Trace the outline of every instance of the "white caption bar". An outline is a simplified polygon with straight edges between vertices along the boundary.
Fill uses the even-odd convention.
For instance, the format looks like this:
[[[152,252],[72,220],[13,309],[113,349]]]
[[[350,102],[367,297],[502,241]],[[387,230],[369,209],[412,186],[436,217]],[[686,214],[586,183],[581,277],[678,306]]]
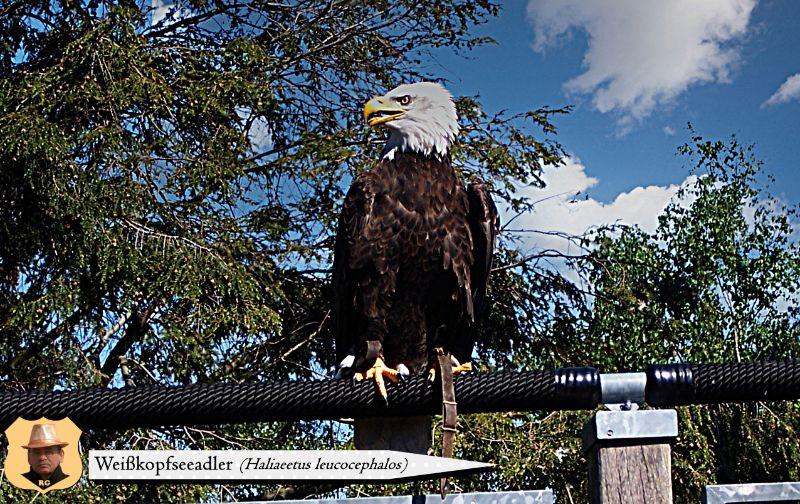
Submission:
[[[153,480],[158,481],[227,481],[238,480],[265,481],[334,480],[357,481],[385,481],[418,479],[449,474],[487,470],[491,468],[491,464],[383,450],[343,451],[281,450],[267,451],[223,450],[89,450],[89,479],[103,481]]]

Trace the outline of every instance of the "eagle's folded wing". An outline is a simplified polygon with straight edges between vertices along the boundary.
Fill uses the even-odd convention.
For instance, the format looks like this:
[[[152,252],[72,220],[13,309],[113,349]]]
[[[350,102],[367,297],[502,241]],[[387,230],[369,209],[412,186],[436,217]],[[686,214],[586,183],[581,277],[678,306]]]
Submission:
[[[497,210],[487,186],[482,180],[475,178],[468,183],[467,191],[469,207],[468,219],[473,243],[473,262],[470,281],[472,290],[474,313],[474,319],[470,325],[469,334],[459,337],[451,351],[460,362],[469,362],[476,339],[477,328],[485,303],[487,286],[492,266],[492,259],[497,235],[499,231],[499,216]]]

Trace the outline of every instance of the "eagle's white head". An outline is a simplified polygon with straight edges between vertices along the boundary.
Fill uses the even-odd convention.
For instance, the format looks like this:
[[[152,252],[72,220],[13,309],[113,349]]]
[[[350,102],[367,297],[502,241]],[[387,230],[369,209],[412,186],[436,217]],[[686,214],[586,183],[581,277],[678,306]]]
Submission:
[[[396,152],[411,151],[426,155],[434,155],[440,157],[446,155],[459,130],[458,120],[455,106],[449,92],[441,84],[430,82],[421,82],[401,85],[382,96],[371,99],[364,107],[364,117],[369,126],[385,125],[391,133],[383,152],[384,158],[393,159]]]

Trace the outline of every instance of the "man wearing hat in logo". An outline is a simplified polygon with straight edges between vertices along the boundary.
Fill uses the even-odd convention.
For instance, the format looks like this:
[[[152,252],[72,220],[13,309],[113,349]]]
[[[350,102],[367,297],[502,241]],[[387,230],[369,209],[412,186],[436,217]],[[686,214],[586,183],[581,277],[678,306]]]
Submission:
[[[35,424],[32,428],[29,443],[21,447],[28,449],[28,460],[31,470],[22,475],[27,479],[41,488],[47,488],[69,476],[62,472],[60,465],[64,457],[63,447],[69,444],[58,439],[55,424]]]

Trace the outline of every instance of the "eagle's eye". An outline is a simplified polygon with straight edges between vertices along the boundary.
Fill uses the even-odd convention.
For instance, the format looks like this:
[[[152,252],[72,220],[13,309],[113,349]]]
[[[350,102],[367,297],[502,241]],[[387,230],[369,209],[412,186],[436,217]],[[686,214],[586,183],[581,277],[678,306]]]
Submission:
[[[410,104],[412,100],[410,95],[404,95],[397,98],[396,99],[397,102],[402,106],[406,106]]]

